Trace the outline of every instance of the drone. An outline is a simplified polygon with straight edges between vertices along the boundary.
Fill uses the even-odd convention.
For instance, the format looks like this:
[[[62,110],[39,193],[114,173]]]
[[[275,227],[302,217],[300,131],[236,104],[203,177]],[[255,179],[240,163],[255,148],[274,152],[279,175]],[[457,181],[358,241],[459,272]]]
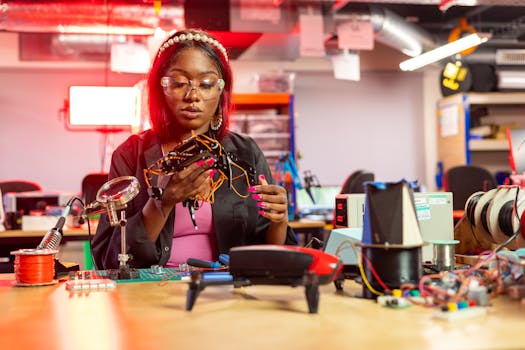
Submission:
[[[208,278],[206,274],[201,271],[192,271],[186,302],[186,310],[191,311],[199,294],[208,286],[225,285],[231,284],[236,288],[253,285],[288,285],[293,287],[304,286],[308,305],[309,313],[317,313],[319,300],[319,286],[336,281],[343,269],[343,263],[338,257],[316,249],[292,246],[270,245],[248,245],[250,246],[235,247],[230,250],[229,257],[229,275],[222,275],[222,278]]]

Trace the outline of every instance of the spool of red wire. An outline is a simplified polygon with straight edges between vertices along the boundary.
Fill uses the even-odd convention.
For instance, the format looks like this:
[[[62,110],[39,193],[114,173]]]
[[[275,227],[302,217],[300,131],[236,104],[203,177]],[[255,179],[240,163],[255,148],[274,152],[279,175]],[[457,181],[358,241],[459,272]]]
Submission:
[[[15,256],[14,269],[16,284],[20,286],[32,286],[47,285],[57,283],[54,279],[54,267],[55,261],[54,257],[57,252],[56,250],[44,249],[21,249],[10,253]]]

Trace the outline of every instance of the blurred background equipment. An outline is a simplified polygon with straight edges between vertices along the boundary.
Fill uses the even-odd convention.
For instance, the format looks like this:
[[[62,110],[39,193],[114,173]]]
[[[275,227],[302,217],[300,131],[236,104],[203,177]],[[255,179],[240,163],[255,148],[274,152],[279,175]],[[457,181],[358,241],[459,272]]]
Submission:
[[[311,187],[321,187],[321,186],[318,179],[317,180],[317,176],[312,173],[311,170],[305,170],[304,173],[304,187],[306,191],[313,203],[315,205],[316,201],[311,189],[313,188]]]
[[[452,205],[453,195],[449,192],[414,192],[415,209],[422,236],[424,242],[431,243],[434,241],[448,241],[453,240],[454,236],[453,212]],[[345,228],[363,228],[363,223],[366,195],[361,193],[356,193],[352,194],[340,194],[335,198],[336,206],[335,229],[343,229],[336,232],[345,232]],[[427,244],[422,247],[422,257],[424,262],[433,261],[433,249],[432,244]]]
[[[514,250],[520,247],[525,247],[525,236],[521,222],[525,219],[524,210],[525,212],[524,196],[523,192],[519,186],[515,185],[505,185],[486,191],[480,191],[473,194],[469,197],[465,205],[465,214],[461,221],[455,226],[455,236],[460,242],[455,251],[460,254],[474,254],[482,250],[491,250],[495,249],[500,250],[504,248]]]
[[[294,156],[289,152],[282,154],[276,162],[273,175],[276,183],[277,184],[284,187],[287,191],[288,197],[288,216],[290,221],[295,219],[297,212],[297,208],[296,191],[303,188],[301,181],[301,178],[295,165]]]
[[[365,202],[365,211],[363,221],[363,237],[361,246],[361,254],[362,276],[365,283],[363,290],[363,297],[371,299],[375,298],[386,290],[400,288],[402,284],[412,283],[416,285],[423,274],[422,253],[423,241],[416,213],[413,191],[413,184],[406,181],[401,181],[394,183],[386,183],[374,182],[365,184],[366,197]]]
[[[21,213],[18,213],[17,209],[12,207],[12,198],[15,193],[38,191],[42,191],[42,187],[38,184],[34,182],[26,180],[10,180],[6,181],[0,181],[0,192],[3,194],[0,198],[3,204],[4,208],[4,217],[2,221],[1,221],[7,229],[20,229],[22,221]],[[9,193],[9,196],[6,195]]]
[[[297,202],[296,216],[300,219],[305,219],[319,221],[331,222],[333,218],[334,202],[334,198],[340,189],[335,186],[322,185],[316,175],[309,170],[305,170],[303,179],[304,185],[302,189],[296,189],[296,204]]]

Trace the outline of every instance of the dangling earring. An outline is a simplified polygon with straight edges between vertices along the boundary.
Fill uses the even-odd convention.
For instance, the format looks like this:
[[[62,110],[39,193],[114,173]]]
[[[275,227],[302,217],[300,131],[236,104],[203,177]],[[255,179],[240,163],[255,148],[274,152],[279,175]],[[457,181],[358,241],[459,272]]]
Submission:
[[[221,130],[220,129],[222,125],[222,113],[221,108],[220,106],[216,115],[212,120],[210,123],[210,128],[215,131]]]

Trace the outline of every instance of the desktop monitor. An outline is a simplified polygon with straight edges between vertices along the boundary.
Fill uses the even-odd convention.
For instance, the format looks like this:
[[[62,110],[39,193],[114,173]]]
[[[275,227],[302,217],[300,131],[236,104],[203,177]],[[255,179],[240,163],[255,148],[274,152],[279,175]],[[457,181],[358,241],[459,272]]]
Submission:
[[[310,195],[305,188],[299,189],[296,192],[297,211],[300,217],[310,219],[331,221],[335,205],[335,198],[340,190],[340,186],[323,186],[319,187],[310,187]]]

